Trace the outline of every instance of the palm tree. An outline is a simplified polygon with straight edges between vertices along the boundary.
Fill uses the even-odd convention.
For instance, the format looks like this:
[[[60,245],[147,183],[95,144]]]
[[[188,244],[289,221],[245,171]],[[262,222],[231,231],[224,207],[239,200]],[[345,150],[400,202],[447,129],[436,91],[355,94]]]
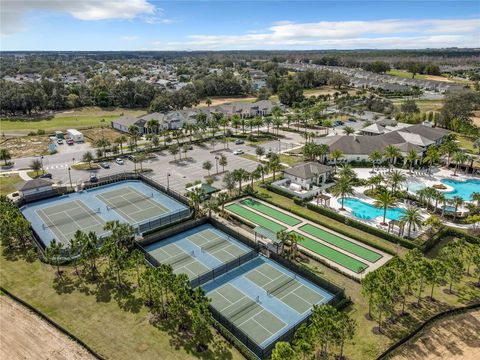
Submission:
[[[402,173],[401,171],[397,170],[396,170],[389,174],[389,175],[387,179],[390,184],[392,188],[392,192],[394,195],[398,187],[406,180],[406,178]]]
[[[458,196],[454,196],[450,201],[451,204],[454,208],[454,222],[456,219],[458,207],[462,206],[464,203],[464,199]]]
[[[381,152],[376,150],[375,150],[371,152],[368,157],[369,159],[372,163],[372,172],[375,172],[375,164],[381,162],[382,158],[383,157]]]
[[[190,146],[186,144],[185,143],[182,147],[182,151],[184,154],[184,159],[187,159],[187,154],[190,148]]]
[[[2,148],[1,150],[0,148],[0,160],[4,161],[4,165],[7,166],[8,164],[8,159],[9,161],[11,159],[11,155],[8,149],[6,149]]]
[[[446,141],[440,146],[442,153],[447,154],[447,166],[448,168],[450,164],[450,160],[453,154],[457,153],[460,149],[458,143],[453,139],[449,139]]]
[[[382,181],[384,180],[382,175],[378,174],[379,175],[371,176],[367,181],[367,185],[368,185],[372,187],[372,190],[377,187],[381,185]]]
[[[280,171],[282,167],[281,167],[279,159],[277,156],[271,156],[267,165],[269,170],[272,171],[273,175],[273,181],[275,181],[276,172]]]
[[[134,141],[135,146],[135,150],[137,147],[137,141],[140,135],[139,130],[139,129],[135,124],[134,126],[133,124],[128,127],[128,132]]]
[[[453,154],[453,160],[455,163],[455,168],[453,176],[456,176],[458,171],[459,165],[463,165],[467,159],[467,155],[463,152],[462,151],[458,151]]]
[[[205,102],[208,108],[209,107],[210,107],[212,103],[212,100],[209,98],[207,98]]]
[[[239,183],[239,193],[243,192],[242,191],[242,182],[249,179],[249,172],[246,170],[242,168],[240,169],[235,169],[233,172],[234,179]]]
[[[256,169],[256,171],[260,174],[262,179],[262,183],[264,183],[264,177],[267,172],[267,167],[260,164],[259,164]]]
[[[97,147],[101,147],[103,151],[103,156],[106,156],[106,147],[109,146],[110,146],[110,141],[107,140],[109,139],[102,138],[97,141],[96,144]]]
[[[428,169],[429,173],[431,173],[431,167],[435,164],[440,160],[440,153],[437,147],[431,147],[428,148],[425,155],[423,159],[423,163],[427,164],[429,168]]]
[[[291,233],[287,233],[287,241],[290,242],[291,250],[291,254],[290,252],[291,258],[291,259],[295,259],[298,252],[298,243],[304,239],[299,235],[293,232],[289,232]]]
[[[421,227],[423,223],[422,217],[418,208],[413,206],[408,206],[401,216],[400,219],[400,225],[404,225],[408,224],[408,230],[407,237],[409,237],[410,238],[412,226],[416,229]]]
[[[411,149],[407,154],[405,159],[406,161],[409,165],[409,171],[410,175],[412,173],[412,169],[415,163],[418,159],[418,157],[417,152],[413,149]]]
[[[389,161],[391,165],[395,164],[396,161],[401,155],[400,151],[398,147],[394,145],[388,145],[384,150],[384,155],[387,160],[389,160]]]
[[[204,200],[205,196],[205,192],[203,188],[201,187],[196,187],[192,189],[192,190],[188,192],[188,196],[191,202],[198,217],[199,213],[199,207],[200,203]]]
[[[336,174],[337,168],[337,161],[344,156],[343,152],[341,150],[335,149],[337,150],[333,150],[329,155],[329,158],[334,160],[335,172]]]
[[[431,236],[435,231],[442,227],[443,224],[441,219],[437,216],[435,215],[433,215],[424,221],[424,225],[430,227],[429,232]]]
[[[42,168],[41,161],[37,159],[33,159],[31,163],[30,164],[30,168],[32,168],[32,170],[36,172],[36,176],[38,177],[38,173],[41,169]]]
[[[229,195],[225,192],[220,192],[216,197],[219,205],[221,205],[221,210],[223,213],[224,209],[224,206],[227,201],[228,201],[229,197]]]
[[[480,208],[480,192],[473,192],[471,195],[471,200],[476,202],[477,206],[479,206]]]
[[[348,136],[352,134],[354,134],[355,130],[355,129],[350,126],[345,126],[343,130],[343,133]]]
[[[232,125],[235,129],[235,133],[237,136],[238,132],[238,129],[241,124],[240,116],[238,114],[234,114],[231,118],[231,123]]]
[[[396,200],[392,193],[388,191],[384,191],[380,192],[377,198],[374,203],[374,206],[384,209],[382,225],[386,225],[386,221],[385,223],[387,209],[390,208],[394,207],[396,204]]]
[[[329,147],[328,145],[324,144],[319,144],[321,145],[317,145],[317,154],[319,157],[321,162],[325,162],[325,158],[328,153],[330,152]]]
[[[346,177],[340,177],[340,178],[336,183],[331,189],[333,195],[341,198],[341,206],[340,210],[345,210],[344,207],[344,198],[350,195],[353,195],[353,188],[350,180]]]
[[[123,143],[125,143],[127,142],[127,138],[123,135],[122,135],[118,137],[113,141],[119,145],[121,154],[123,155]]]
[[[228,161],[226,156],[223,154],[221,154],[220,157],[219,161],[219,165],[222,166],[222,172],[226,171],[225,170],[225,166],[229,165],[228,164]]]
[[[88,162],[89,166],[90,169],[91,167],[91,163],[94,159],[94,157],[93,155],[89,150],[82,155],[82,161],[87,162]]]
[[[170,154],[174,156],[174,161],[176,161],[176,156],[179,152],[179,146],[176,144],[172,144],[169,148],[169,150]]]
[[[154,119],[151,119],[147,121],[146,125],[148,129],[149,133],[156,133],[158,132],[158,128],[159,124],[158,120]]]

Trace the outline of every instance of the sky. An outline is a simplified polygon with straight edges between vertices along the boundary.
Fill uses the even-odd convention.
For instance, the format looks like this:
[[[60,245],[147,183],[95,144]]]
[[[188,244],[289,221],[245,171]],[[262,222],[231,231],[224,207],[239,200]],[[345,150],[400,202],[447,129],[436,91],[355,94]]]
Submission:
[[[257,1],[211,1],[203,0],[189,1],[123,0],[0,0],[0,51],[33,50],[40,51],[159,50],[248,50],[252,49],[279,50],[340,49],[406,49],[460,47],[480,48],[480,1],[422,1],[414,0],[392,1],[387,0],[367,1]]]

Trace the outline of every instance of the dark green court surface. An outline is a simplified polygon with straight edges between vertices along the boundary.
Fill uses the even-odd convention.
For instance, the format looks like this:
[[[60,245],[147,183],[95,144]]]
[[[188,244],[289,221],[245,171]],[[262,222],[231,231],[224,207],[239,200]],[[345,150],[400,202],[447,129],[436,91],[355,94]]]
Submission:
[[[290,226],[294,226],[302,222],[302,220],[300,220],[283,212],[266,205],[258,201],[251,198],[248,198],[241,201],[241,204],[262,213]]]
[[[245,219],[254,224],[259,225],[273,232],[273,233],[277,233],[283,231],[287,229],[286,227],[275,222],[260,215],[255,213],[252,211],[237,204],[231,204],[225,207],[229,211]]]

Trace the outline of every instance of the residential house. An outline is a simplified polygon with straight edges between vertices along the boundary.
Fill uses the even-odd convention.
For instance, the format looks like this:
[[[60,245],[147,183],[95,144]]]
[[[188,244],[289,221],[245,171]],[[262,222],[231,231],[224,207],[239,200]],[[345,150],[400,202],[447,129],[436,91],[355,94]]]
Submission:
[[[321,185],[325,183],[330,175],[333,171],[333,168],[330,166],[321,164],[317,162],[308,162],[304,163],[298,164],[290,168],[283,170],[284,178],[289,179],[293,183],[300,185],[303,189],[310,189],[314,185]]]

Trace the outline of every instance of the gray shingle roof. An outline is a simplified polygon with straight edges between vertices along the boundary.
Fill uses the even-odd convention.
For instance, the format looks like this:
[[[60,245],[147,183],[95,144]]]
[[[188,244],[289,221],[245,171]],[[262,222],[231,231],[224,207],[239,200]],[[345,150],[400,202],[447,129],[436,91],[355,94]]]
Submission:
[[[315,162],[308,162],[306,163],[299,164],[285,170],[284,169],[284,173],[300,178],[305,179],[309,179],[318,175],[327,173],[332,171],[332,167]]]
[[[53,182],[49,180],[41,178],[37,178],[37,179],[30,180],[25,182],[22,182],[16,185],[17,190],[22,191],[24,191],[43,187],[48,186],[53,184]]]

